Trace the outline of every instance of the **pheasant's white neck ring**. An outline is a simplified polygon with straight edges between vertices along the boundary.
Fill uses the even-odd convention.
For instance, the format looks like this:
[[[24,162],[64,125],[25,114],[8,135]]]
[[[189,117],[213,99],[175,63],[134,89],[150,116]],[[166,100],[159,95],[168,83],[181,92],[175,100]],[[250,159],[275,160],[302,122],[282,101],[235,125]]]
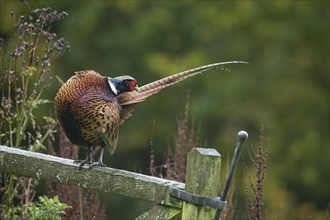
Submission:
[[[112,81],[112,78],[110,77],[108,77],[108,83],[112,91],[115,95],[118,95],[118,91]]]

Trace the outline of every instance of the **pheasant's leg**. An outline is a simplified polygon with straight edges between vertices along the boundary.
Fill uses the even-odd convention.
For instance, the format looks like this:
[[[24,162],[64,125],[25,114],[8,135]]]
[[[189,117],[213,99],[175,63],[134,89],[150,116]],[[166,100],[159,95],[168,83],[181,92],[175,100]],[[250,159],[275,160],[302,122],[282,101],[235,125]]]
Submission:
[[[87,147],[88,149],[87,156],[85,160],[75,160],[74,163],[79,164],[79,168],[80,170],[82,166],[86,164],[88,165],[94,163],[94,161],[91,154],[92,150],[92,148],[91,147]]]
[[[98,162],[101,164],[103,164],[103,157],[104,151],[104,147],[102,147],[101,150]]]
[[[89,165],[89,169],[90,169],[95,166],[100,166],[104,167],[106,166],[103,162],[104,147],[102,147],[101,150],[99,160],[95,162],[90,163]]]

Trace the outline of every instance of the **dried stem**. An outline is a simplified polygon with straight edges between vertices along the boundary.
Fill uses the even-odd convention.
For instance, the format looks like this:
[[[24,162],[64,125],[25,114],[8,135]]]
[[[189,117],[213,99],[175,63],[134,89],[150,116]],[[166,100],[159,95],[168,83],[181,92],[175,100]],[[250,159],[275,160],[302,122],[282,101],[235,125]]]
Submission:
[[[44,145],[47,139],[52,136],[55,131],[55,120],[50,116],[43,116],[37,119],[34,113],[41,105],[51,103],[48,99],[43,99],[41,95],[46,88],[51,84],[51,78],[50,73],[53,61],[57,56],[65,52],[69,51],[69,44],[62,38],[56,40],[56,34],[51,32],[52,23],[62,19],[68,14],[65,12],[60,12],[47,8],[30,10],[29,13],[17,16],[14,12],[10,13],[14,22],[15,36],[13,37],[14,43],[12,49],[10,42],[0,38],[1,63],[0,86],[1,91],[0,98],[1,107],[0,112],[0,143],[8,146],[28,149],[32,151],[39,151],[47,148]],[[0,218],[11,218],[15,213],[14,208],[16,204],[20,202],[24,205],[31,203],[34,198],[37,181],[30,178],[18,178],[11,175],[3,174],[0,183],[0,202],[2,211]]]
[[[269,153],[270,146],[268,145],[265,152],[263,151],[264,145],[264,127],[262,122],[260,126],[260,131],[259,140],[256,152],[254,152],[254,158],[250,152],[249,153],[250,159],[256,170],[255,177],[255,183],[253,180],[252,176],[249,172],[246,162],[243,157],[243,162],[246,172],[249,184],[245,183],[245,190],[248,195],[250,188],[253,192],[253,198],[248,197],[246,205],[247,213],[246,219],[261,219],[266,218],[267,213],[264,209],[263,194],[263,184],[265,179],[266,171],[266,164]]]

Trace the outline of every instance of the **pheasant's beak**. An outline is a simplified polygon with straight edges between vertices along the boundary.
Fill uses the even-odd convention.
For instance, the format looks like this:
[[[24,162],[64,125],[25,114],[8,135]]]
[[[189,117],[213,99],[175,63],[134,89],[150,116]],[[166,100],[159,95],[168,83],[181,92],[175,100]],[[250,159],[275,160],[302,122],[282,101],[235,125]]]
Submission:
[[[138,92],[139,87],[137,85],[134,90]]]

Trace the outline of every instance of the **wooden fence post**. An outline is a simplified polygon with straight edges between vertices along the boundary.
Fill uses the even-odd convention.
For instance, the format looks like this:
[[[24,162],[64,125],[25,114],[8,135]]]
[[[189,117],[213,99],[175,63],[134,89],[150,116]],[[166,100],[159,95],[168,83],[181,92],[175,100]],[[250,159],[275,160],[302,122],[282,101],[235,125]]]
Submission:
[[[219,153],[215,149],[201,148],[196,148],[188,153],[186,171],[185,191],[198,195],[207,197],[212,198],[219,196],[220,188],[220,179],[221,157]],[[193,203],[183,202],[182,215],[182,219],[186,220],[195,219],[213,219],[216,209],[211,207],[194,205]]]

